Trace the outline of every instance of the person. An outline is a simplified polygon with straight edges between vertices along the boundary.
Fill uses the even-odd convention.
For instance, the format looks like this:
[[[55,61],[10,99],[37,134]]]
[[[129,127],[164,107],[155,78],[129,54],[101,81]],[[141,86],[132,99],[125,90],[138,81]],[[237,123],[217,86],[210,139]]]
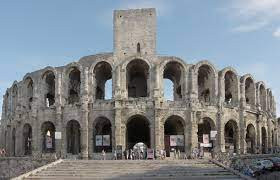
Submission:
[[[114,160],[117,160],[117,152],[118,151],[114,150]]]
[[[174,154],[174,159],[176,159],[176,155],[177,153],[175,148],[173,152]]]
[[[130,150],[126,149],[126,158],[128,161],[129,157],[129,151]]]
[[[5,157],[6,156],[6,152],[4,148],[2,150],[2,156]]]
[[[130,159],[133,160],[133,151],[134,150],[130,149]]]
[[[180,151],[180,150],[177,151],[178,154],[178,158],[179,160],[181,156]]]
[[[163,155],[164,157],[163,150],[164,149],[161,149],[160,152],[160,159],[163,160]]]
[[[102,156],[104,161],[106,159],[105,155],[106,157],[106,153],[104,149],[102,151]]]

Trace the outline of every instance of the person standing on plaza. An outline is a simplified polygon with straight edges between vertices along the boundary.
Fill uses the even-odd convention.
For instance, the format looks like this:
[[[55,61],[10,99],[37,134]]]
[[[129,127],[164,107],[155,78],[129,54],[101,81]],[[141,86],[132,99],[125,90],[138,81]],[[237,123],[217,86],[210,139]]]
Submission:
[[[106,153],[104,149],[102,151],[102,157],[104,161],[106,158]]]

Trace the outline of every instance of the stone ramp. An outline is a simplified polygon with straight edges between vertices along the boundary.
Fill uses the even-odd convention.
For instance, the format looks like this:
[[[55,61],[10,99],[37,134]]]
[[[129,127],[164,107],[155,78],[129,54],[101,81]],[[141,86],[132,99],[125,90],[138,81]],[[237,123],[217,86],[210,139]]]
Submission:
[[[64,160],[59,163],[37,172],[26,177],[24,179],[86,179],[157,179],[190,179],[194,180],[207,179],[226,179],[230,180],[237,179],[241,178],[235,175],[231,172],[220,167],[212,163],[207,160],[174,160],[170,161],[164,160],[120,160],[116,161],[110,160],[103,161],[97,160]]]

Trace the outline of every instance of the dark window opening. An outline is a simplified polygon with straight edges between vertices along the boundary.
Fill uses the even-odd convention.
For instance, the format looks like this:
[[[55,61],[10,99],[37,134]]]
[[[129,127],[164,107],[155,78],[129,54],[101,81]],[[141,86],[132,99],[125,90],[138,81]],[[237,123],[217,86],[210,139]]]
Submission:
[[[148,64],[145,61],[137,59],[132,61],[127,65],[126,72],[127,70],[127,81],[128,97],[138,98],[139,97],[147,97],[148,95],[148,84],[147,84],[149,73],[149,68]]]
[[[67,123],[66,131],[67,141],[67,153],[75,154],[79,154],[81,151],[80,141],[81,135],[80,130],[80,126],[79,122],[75,120],[72,120]]]
[[[209,102],[211,101],[213,97],[215,80],[214,79],[214,74],[211,68],[207,65],[203,65],[199,67],[198,74],[198,99],[201,101],[205,102]]]
[[[80,71],[76,68],[75,68],[70,72],[69,77],[69,95],[68,100],[69,104],[74,104],[79,102],[80,100],[80,85],[81,87]]]
[[[143,143],[148,147],[150,147],[150,132],[149,123],[147,119],[145,117],[136,115],[137,116],[132,117],[127,124],[126,131],[127,129],[127,149],[133,149],[133,146],[138,143],[142,142]]]
[[[94,71],[96,83],[96,87],[95,92],[96,99],[112,99],[112,69],[110,64],[106,62],[102,61],[104,62],[100,62],[95,66]]]
[[[55,152],[55,127],[53,123],[48,121],[49,122],[44,122],[42,125],[41,131],[42,133],[42,140],[43,138],[42,145],[42,152],[45,153],[51,153]]]
[[[96,124],[94,125],[93,140],[94,152],[102,152],[102,150],[105,150],[107,152],[112,152],[112,135],[111,124],[109,120],[105,118],[101,117],[95,120]]]

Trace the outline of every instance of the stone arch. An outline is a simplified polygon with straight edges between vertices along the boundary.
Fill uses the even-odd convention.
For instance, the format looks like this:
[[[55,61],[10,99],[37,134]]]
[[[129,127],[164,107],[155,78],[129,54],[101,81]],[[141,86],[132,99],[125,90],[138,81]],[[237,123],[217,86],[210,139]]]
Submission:
[[[149,95],[149,79],[150,67],[148,63],[147,65],[147,62],[141,59],[134,59],[129,62],[126,67],[126,84],[128,95],[128,97],[138,98],[139,97],[148,97]]]
[[[14,84],[12,88],[12,103],[11,101],[12,105],[12,108],[11,108],[13,115],[16,111],[18,99],[18,88],[17,84]]]
[[[55,86],[56,77],[55,72],[53,70],[49,70],[49,68],[46,70],[45,70],[41,77],[42,77],[43,85],[42,87],[44,92],[44,101],[47,107],[51,106],[55,104],[56,85]]]
[[[237,104],[239,100],[239,80],[238,75],[236,71],[236,70],[231,67],[226,67],[228,68],[224,68],[221,72],[220,70],[220,76],[222,79],[224,84],[223,88],[224,87],[223,91],[224,95],[224,101],[227,103],[233,104]]]
[[[112,126],[111,121],[107,118],[103,116],[100,116],[96,118],[93,123],[93,146],[94,152],[102,152],[102,150],[105,150],[107,152],[112,152]]]
[[[109,62],[105,61],[99,61],[98,63],[94,64],[92,72],[93,72],[93,74],[95,85],[94,89],[95,93],[95,99],[106,99],[105,95],[107,90],[109,89],[104,89],[107,87],[104,85],[110,81],[111,81],[111,89],[112,87],[112,66]],[[107,97],[107,99],[111,99],[113,97]]]
[[[150,147],[151,145],[151,141],[150,124],[148,118],[142,115],[137,114],[135,115],[134,115],[129,118],[128,119],[126,123],[126,148],[128,149],[132,149],[135,144],[140,142],[144,143],[147,147]]]
[[[185,122],[183,118],[177,115],[170,115],[164,122],[164,144],[166,152],[168,157],[170,156],[171,149],[173,148],[182,152],[186,151],[185,150]]]
[[[256,84],[258,92],[258,98],[259,106],[260,104],[262,110],[265,111],[267,108],[267,97],[265,83],[261,81]]]
[[[267,105],[269,111],[270,109],[270,112],[273,108],[273,98],[271,89],[267,89]]]
[[[78,103],[80,102],[81,90],[81,73],[80,68],[79,68],[76,66],[71,66],[68,70],[69,72],[67,78],[68,76],[68,104],[73,104]]]
[[[256,89],[253,76],[249,74],[245,74],[247,75],[242,76],[241,81],[240,79],[242,86],[243,84],[243,91],[242,89],[244,96],[245,94],[245,101],[246,103],[251,105],[254,106],[256,105]]]
[[[7,90],[5,95],[4,102],[4,109],[5,107],[4,112],[6,118],[8,115],[9,109],[9,105],[10,101],[9,100],[10,96],[8,90]]]
[[[203,120],[202,121],[198,123],[198,133],[197,131],[198,137],[198,141],[199,143],[203,143],[203,135],[205,134],[209,136],[209,140],[210,139],[210,135],[211,131],[216,130],[216,126],[214,120],[209,117],[205,117],[201,119]]]
[[[215,68],[210,62],[206,61],[201,61],[195,65],[194,70],[194,71],[197,76],[197,88],[198,99],[203,102],[212,102],[215,100],[217,93],[217,72]]]
[[[25,94],[27,107],[30,109],[32,108],[33,99],[34,95],[34,83],[33,79],[29,76],[25,78],[24,82],[25,86],[25,91],[26,89]]]
[[[234,152],[236,153],[239,147],[238,148],[239,138],[238,140],[239,134],[239,128],[238,124],[235,120],[231,119],[232,120],[227,121],[227,123],[225,123],[224,130],[225,148],[226,151],[230,152]]]
[[[186,84],[185,78],[186,74],[186,69],[183,63],[177,60],[167,60],[166,62],[165,60],[164,66],[160,72],[162,73],[162,80],[167,79],[168,79],[172,82],[173,86],[173,100],[181,100],[184,95]]]
[[[67,122],[66,127],[67,146],[67,153],[69,153],[75,155],[80,153],[81,151],[81,133],[80,131],[81,127],[79,122],[75,120],[71,120]]]
[[[55,152],[55,126],[51,121],[47,121],[43,123],[42,122],[41,128],[42,144],[42,152],[45,153],[51,153]]]
[[[247,153],[255,153],[256,151],[255,152],[256,144],[256,130],[254,125],[250,123],[250,124],[247,125],[246,132],[246,139],[245,139],[247,146]]]
[[[23,127],[23,145],[24,155],[31,155],[32,153],[32,128],[30,124],[29,123],[25,123]]]
[[[268,144],[267,139],[268,141],[267,131],[265,127],[262,127],[261,130],[261,136],[262,148],[262,152],[263,154],[267,153],[267,148]]]

